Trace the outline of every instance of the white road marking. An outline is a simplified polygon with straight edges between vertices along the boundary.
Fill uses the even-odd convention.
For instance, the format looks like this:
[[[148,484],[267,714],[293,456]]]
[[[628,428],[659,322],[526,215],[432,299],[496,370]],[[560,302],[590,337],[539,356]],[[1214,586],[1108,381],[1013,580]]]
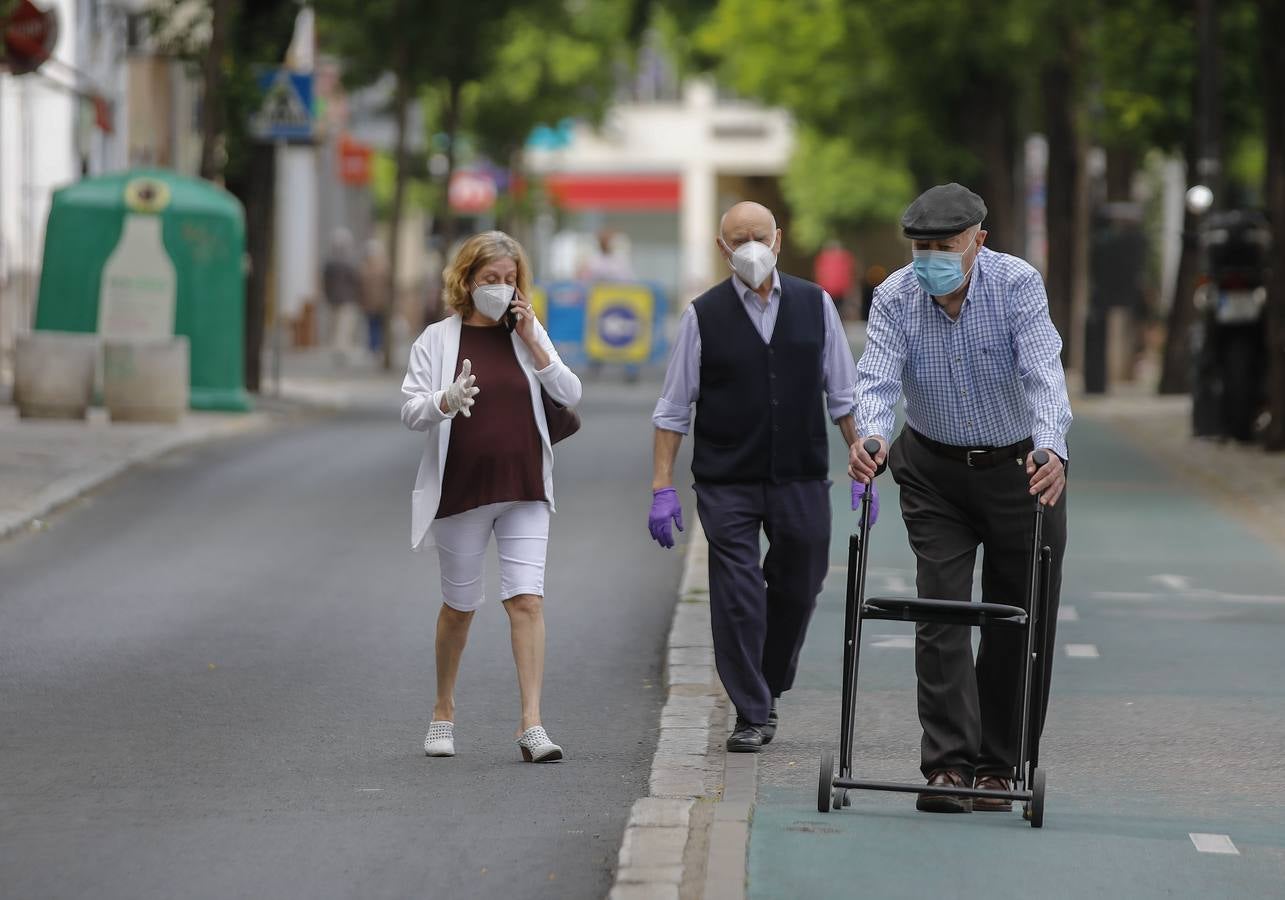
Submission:
[[[1191,591],[1190,577],[1173,574],[1158,574],[1150,576],[1149,580],[1165,587],[1172,591],[1179,592]]]
[[[1058,608],[1057,621],[1062,622],[1072,622],[1079,621],[1079,617],[1078,612],[1074,606],[1063,605]]]
[[[1226,603],[1237,603],[1255,605],[1285,605],[1285,595],[1221,593],[1213,591],[1200,590],[1181,594],[1146,592],[1119,592],[1105,591],[1093,592],[1090,596],[1094,599],[1113,601],[1165,602],[1184,601]]]
[[[1099,658],[1099,653],[1095,644],[1065,644],[1065,655],[1070,658]]]
[[[912,635],[896,635],[883,637],[873,642],[871,646],[881,648],[912,649],[915,647],[915,637]]]
[[[1224,834],[1198,833],[1190,833],[1189,837],[1198,852],[1231,855],[1240,855],[1238,850],[1228,835]]]

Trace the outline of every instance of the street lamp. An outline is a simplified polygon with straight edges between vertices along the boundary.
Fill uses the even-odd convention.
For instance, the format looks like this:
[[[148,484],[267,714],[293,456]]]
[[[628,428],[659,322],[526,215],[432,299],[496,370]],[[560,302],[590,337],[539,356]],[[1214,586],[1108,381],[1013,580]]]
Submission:
[[[1186,207],[1194,216],[1201,216],[1212,208],[1214,200],[1214,193],[1209,187],[1203,184],[1198,184],[1189,188],[1186,194]]]

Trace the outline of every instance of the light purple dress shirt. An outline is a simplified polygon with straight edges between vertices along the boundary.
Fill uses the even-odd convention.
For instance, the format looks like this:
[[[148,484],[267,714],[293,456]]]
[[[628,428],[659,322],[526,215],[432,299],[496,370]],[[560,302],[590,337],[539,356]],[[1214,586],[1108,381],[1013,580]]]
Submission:
[[[682,315],[674,348],[668,367],[662,393],[653,413],[653,424],[658,428],[683,434],[689,433],[693,405],[699,397],[701,345],[699,326],[693,305],[689,305]],[[824,331],[823,375],[829,415],[836,421],[853,413],[857,380],[856,365],[834,303],[828,294],[822,290]],[[732,283],[750,320],[766,343],[771,341],[780,307],[781,285],[779,274],[773,269],[773,285],[766,306],[756,293],[737,276],[732,275]]]

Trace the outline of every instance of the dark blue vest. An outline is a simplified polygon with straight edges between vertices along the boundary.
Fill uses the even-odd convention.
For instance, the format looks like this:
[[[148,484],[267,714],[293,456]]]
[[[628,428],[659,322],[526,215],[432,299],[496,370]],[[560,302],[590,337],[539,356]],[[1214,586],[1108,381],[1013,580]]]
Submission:
[[[826,479],[828,472],[828,451],[823,394],[824,313],[820,286],[782,273],[780,307],[771,342],[765,343],[744,309],[730,278],[693,301],[701,338],[700,385],[694,428],[693,475],[698,483],[783,482]]]

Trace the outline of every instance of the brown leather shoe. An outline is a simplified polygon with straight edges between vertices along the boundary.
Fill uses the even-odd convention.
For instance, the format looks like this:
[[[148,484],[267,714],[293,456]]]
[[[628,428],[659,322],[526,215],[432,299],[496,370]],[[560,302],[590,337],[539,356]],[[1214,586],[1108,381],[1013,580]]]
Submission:
[[[920,794],[915,807],[921,811],[941,813],[970,813],[973,808],[973,798],[968,798],[940,795]],[[968,783],[960,771],[947,769],[933,771],[926,782],[930,786],[969,787]]]
[[[994,774],[977,775],[974,786],[979,789],[1002,791],[1011,791],[1013,787],[1008,777]],[[977,811],[992,811],[1009,812],[1012,808],[1012,801],[1006,799],[986,798],[978,797],[973,799],[973,808]]]

